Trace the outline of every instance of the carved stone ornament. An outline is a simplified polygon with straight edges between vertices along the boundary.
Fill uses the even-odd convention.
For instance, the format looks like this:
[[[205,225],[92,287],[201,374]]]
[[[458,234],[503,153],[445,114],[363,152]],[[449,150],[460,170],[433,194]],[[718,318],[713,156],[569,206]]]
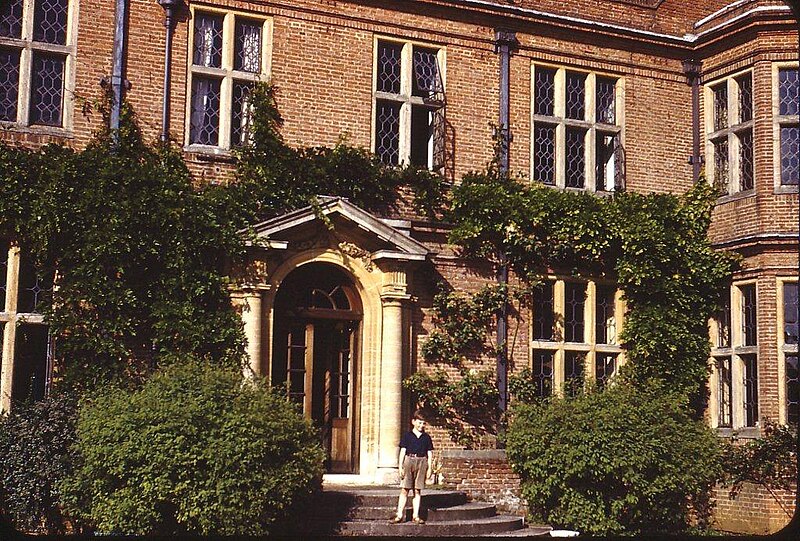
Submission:
[[[345,241],[341,241],[338,245],[341,252],[347,256],[361,261],[364,267],[368,272],[372,272],[375,269],[371,259],[371,254],[367,251],[352,243]]]

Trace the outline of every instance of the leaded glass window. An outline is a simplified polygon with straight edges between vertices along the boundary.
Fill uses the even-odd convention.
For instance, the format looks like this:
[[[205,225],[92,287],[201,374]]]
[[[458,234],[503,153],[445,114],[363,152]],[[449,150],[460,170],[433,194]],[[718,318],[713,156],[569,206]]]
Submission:
[[[566,187],[575,188],[584,188],[585,184],[585,131],[580,128],[567,127],[566,132]]]
[[[784,315],[783,319],[784,325],[784,344],[794,345],[798,345],[798,283],[785,282],[783,285],[783,305]]]
[[[193,61],[195,65],[206,67],[222,68],[223,42],[223,17],[215,15],[198,13],[195,17],[194,34],[194,50]]]
[[[595,380],[599,388],[603,388],[607,386],[611,380],[616,375],[617,367],[617,354],[605,353],[597,353],[595,359]]]
[[[440,58],[442,51],[438,48],[381,39],[377,41],[375,55],[375,108],[374,147],[376,155],[387,165],[410,164],[448,174],[452,153],[447,143],[449,123],[446,118],[446,103]]]
[[[190,136],[190,143],[206,145],[217,145],[219,140],[220,102],[220,95],[221,81],[218,79],[195,76],[192,82],[192,102]]]
[[[36,53],[33,55],[30,120],[31,124],[38,124],[50,126],[62,126],[62,106],[65,71],[65,57],[41,53]]]
[[[23,22],[23,0],[5,0],[0,3],[0,36],[14,38],[21,38]]]
[[[729,193],[728,187],[729,183],[728,175],[729,169],[728,141],[727,137],[713,141],[714,153],[714,181],[716,186],[723,195]]]
[[[556,144],[556,126],[539,123],[534,127],[534,180],[541,182],[544,184],[555,186],[556,180],[555,160],[556,156],[555,150]]]
[[[747,130],[739,135],[740,158],[739,162],[740,166],[739,183],[740,181],[740,190],[744,191],[754,189],[754,183],[753,148],[753,137],[752,130]]]
[[[791,355],[786,355],[785,360],[786,384],[786,394],[787,422],[795,425],[800,423],[800,364],[798,361],[798,356],[796,353]]]
[[[617,108],[617,87],[620,81],[613,77],[534,64],[532,70],[533,91],[532,112],[531,178],[535,181],[561,188],[574,188],[592,191],[611,191],[624,188],[625,155],[622,146],[622,130],[617,124],[621,115]]]
[[[543,397],[548,397],[552,395],[553,385],[554,352],[550,350],[536,350],[533,352],[532,373],[536,396]]]
[[[717,335],[716,346],[719,348],[729,348],[731,345],[731,325],[730,302],[730,295],[726,292],[723,301],[723,307],[715,316]]]
[[[399,127],[401,103],[385,101],[378,101],[376,115],[376,153],[384,164],[391,165],[399,165],[399,142],[400,138]]]
[[[798,69],[780,69],[778,73],[779,97],[779,114],[787,116],[798,115],[798,90],[800,86],[798,83]]]
[[[746,122],[753,119],[752,85],[752,77],[750,73],[744,75],[736,78],[739,92],[739,122]]]
[[[252,73],[261,73],[261,65],[262,23],[240,18],[236,19],[235,39],[234,62],[234,69]]]
[[[555,320],[554,307],[554,291],[553,282],[547,281],[534,289],[533,297],[534,323],[534,339],[539,340],[552,340],[554,337],[554,324]]]
[[[565,395],[574,397],[583,389],[584,381],[584,372],[585,354],[582,352],[570,351],[565,351],[564,364]]]
[[[0,120],[14,122],[17,118],[18,94],[20,69],[20,51],[13,49],[8,49],[0,48]]]
[[[757,318],[756,289],[754,284],[741,286],[742,304],[742,345],[747,346],[757,345]]]
[[[732,382],[731,357],[722,357],[716,359],[716,364],[718,384],[717,398],[718,404],[718,426],[724,428],[730,428],[732,425]]]
[[[52,294],[53,288],[52,279],[52,275],[48,276],[43,273],[29,262],[22,258],[19,271],[18,294],[16,311],[20,313],[41,313],[44,307],[52,302]]]
[[[783,126],[780,128],[781,180],[781,185],[797,185],[800,178],[800,128],[797,126]]]
[[[67,25],[67,18],[68,0],[36,0],[34,3],[34,13],[33,40],[46,43],[62,45],[66,43]]]
[[[585,342],[584,329],[584,307],[586,295],[586,283],[581,283],[565,282],[565,309],[564,316],[565,342]]]
[[[616,344],[615,294],[617,290],[611,286],[597,286],[595,302],[596,304],[595,312],[596,324],[596,336],[595,341],[599,344]]]
[[[535,93],[534,108],[535,114],[550,116],[554,116],[555,98],[555,76],[556,72],[554,69],[542,68],[537,68],[535,72],[534,93]]]
[[[586,74],[568,71],[566,75],[566,117],[572,119],[581,120],[585,120],[585,99],[586,101],[585,86]]]
[[[728,98],[727,85],[724,83],[713,89],[714,123],[714,130],[716,131],[728,127]]]
[[[218,147],[225,149],[248,144],[251,136],[249,126],[251,115],[249,96],[254,85],[266,74],[268,66],[265,61],[265,37],[268,33],[266,20],[229,12],[193,10],[191,57],[191,92],[187,139],[189,144]]]
[[[757,357],[754,355],[742,355],[743,371],[743,386],[744,392],[743,396],[744,404],[744,426],[751,427],[756,426],[758,422],[758,378]]]

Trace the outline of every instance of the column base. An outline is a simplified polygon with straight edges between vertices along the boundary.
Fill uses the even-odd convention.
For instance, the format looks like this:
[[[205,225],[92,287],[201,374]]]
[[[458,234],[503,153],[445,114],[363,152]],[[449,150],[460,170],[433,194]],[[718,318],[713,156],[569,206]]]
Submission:
[[[374,484],[399,486],[400,481],[398,468],[394,467],[378,467],[375,473]]]

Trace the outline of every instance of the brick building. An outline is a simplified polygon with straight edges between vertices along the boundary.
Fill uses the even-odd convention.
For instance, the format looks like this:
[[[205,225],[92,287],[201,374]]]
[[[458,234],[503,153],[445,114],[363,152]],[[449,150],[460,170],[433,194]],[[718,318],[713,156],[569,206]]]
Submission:
[[[183,0],[20,0],[0,2],[0,119],[3,141],[35,145],[54,140],[80,148],[102,119],[90,106],[100,93],[100,83],[130,82],[124,94],[136,110],[147,138],[168,136],[179,145],[199,184],[228,181],[233,167],[230,149],[245,139],[247,86],[258,80],[275,83],[287,141],[294,145],[334,145],[345,133],[350,143],[371,149],[389,164],[409,162],[437,169],[456,182],[466,171],[482,168],[492,157],[493,125],[510,132],[509,168],[557,189],[610,193],[621,188],[641,192],[684,192],[703,164],[707,178],[722,188],[710,234],[715,247],[743,255],[743,267],[732,279],[728,310],[711,322],[712,364],[709,422],[723,433],[756,438],[765,419],[795,423],[800,415],[800,367],[798,363],[798,178],[800,174],[797,23],[788,4],[777,0],[416,0]],[[308,414],[324,424],[332,471],[380,481],[393,472],[396,443],[411,408],[399,382],[423,363],[418,352],[430,327],[429,311],[436,273],[459,289],[476,289],[481,283],[441,241],[447,229],[406,212],[378,217],[336,198],[323,201],[322,210],[336,226],[332,236],[308,208],[258,224],[258,233],[269,238],[269,248],[252,254],[262,276],[233,295],[242,311],[253,371],[290,384]],[[563,342],[535,331],[531,313],[512,353],[518,366],[530,366],[552,390],[581,372],[590,378],[611,376],[625,357],[615,338],[625,311],[612,283],[551,275],[546,313],[571,329]],[[32,308],[47,285],[38,280],[16,248],[11,245],[0,271],[4,303],[1,396],[3,410],[34,380],[43,393],[53,349],[43,321]],[[753,520],[773,530],[785,516],[767,509]]]

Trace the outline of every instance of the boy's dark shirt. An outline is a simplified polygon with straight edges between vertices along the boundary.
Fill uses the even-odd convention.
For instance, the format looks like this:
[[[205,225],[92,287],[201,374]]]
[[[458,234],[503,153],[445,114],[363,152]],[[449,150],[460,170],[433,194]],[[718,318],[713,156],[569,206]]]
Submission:
[[[426,432],[422,432],[419,438],[415,435],[413,431],[409,431],[402,435],[399,447],[406,448],[406,454],[411,455],[427,456],[427,452],[434,449],[433,443],[431,437]]]

